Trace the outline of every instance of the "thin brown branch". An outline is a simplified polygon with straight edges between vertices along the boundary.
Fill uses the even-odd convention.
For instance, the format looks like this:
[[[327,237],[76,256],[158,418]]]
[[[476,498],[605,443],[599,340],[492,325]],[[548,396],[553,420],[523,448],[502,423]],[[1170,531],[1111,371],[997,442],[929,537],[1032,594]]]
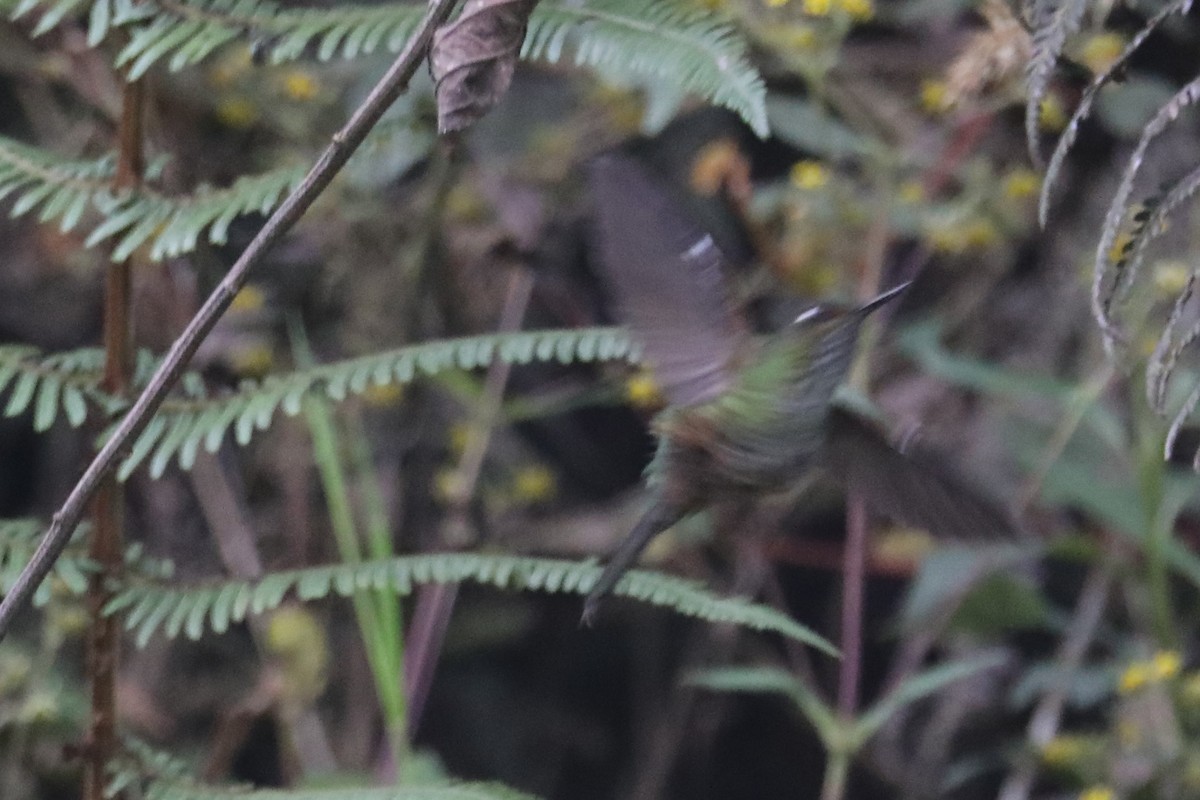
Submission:
[[[433,678],[434,671],[457,596],[458,585],[421,586],[417,596],[406,656],[405,674],[409,713],[407,723],[410,738],[415,734]],[[476,407],[467,443],[456,470],[453,484],[459,488],[448,514],[446,539],[463,539],[468,525],[468,506],[475,489],[492,433],[500,417],[501,406],[512,365],[504,360],[496,360],[488,368],[482,397]],[[528,269],[521,268],[512,275],[497,330],[502,333],[520,329],[531,296],[533,279]]]
[[[93,525],[89,535],[89,558],[99,567],[89,578],[86,603],[89,616],[86,665],[91,705],[88,738],[85,750],[83,800],[104,800],[108,767],[117,750],[117,674],[120,652],[120,618],[103,614],[111,598],[114,579],[119,577],[123,566],[124,516],[125,492],[115,476],[109,475],[102,481],[93,506]],[[120,397],[128,393],[132,377],[132,341],[131,264],[128,259],[108,265],[105,284],[103,330],[105,361],[102,386],[108,394]],[[137,187],[141,179],[144,164],[143,129],[144,82],[126,82],[122,96],[122,112],[118,131],[119,153],[114,185],[118,189]]]
[[[25,606],[62,551],[105,475],[111,473],[153,416],[199,346],[247,280],[249,272],[309,208],[403,90],[422,61],[434,31],[450,14],[457,0],[434,0],[409,42],[344,127],[334,135],[330,143],[299,186],[284,200],[186,327],[123,420],[84,473],[52,521],[35,554],[0,605],[0,641],[7,634],[17,613]]]

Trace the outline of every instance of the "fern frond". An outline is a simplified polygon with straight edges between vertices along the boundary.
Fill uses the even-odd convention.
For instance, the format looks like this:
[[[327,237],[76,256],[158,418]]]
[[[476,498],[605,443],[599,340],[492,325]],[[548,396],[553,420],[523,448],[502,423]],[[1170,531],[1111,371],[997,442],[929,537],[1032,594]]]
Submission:
[[[0,519],[0,596],[7,594],[30,559],[46,526],[41,520],[27,518],[13,519]],[[75,532],[64,554],[55,562],[52,573],[56,580],[70,592],[79,596],[85,592],[87,585],[87,574],[93,567],[81,545],[84,526]],[[49,600],[52,592],[52,581],[44,581],[35,592],[33,600],[35,606],[42,606]]]
[[[86,419],[89,399],[106,408],[111,400],[96,389],[103,366],[103,351],[91,348],[43,356],[36,349],[22,346],[0,346],[0,396],[8,389],[8,400],[3,406],[3,417],[18,416],[32,409],[34,429],[40,432],[49,429],[63,411],[72,427],[79,427]]]
[[[1121,291],[1120,273],[1109,289],[1105,286],[1109,274],[1110,252],[1127,213],[1134,184],[1150,144],[1185,109],[1200,100],[1200,77],[1187,84],[1156,112],[1153,118],[1144,125],[1138,143],[1129,158],[1105,218],[1095,256],[1092,295],[1093,312],[1104,334],[1106,347],[1111,352],[1122,335],[1118,325],[1112,317],[1113,302]]]
[[[284,790],[255,790],[246,786],[216,786],[206,785],[190,777],[188,765],[170,754],[160,751],[128,736],[123,741],[123,754],[110,763],[105,797],[112,797],[135,785],[146,800],[538,800],[532,796],[496,783],[472,783],[389,787],[299,788]]]
[[[1042,102],[1046,96],[1051,76],[1068,37],[1079,29],[1087,6],[1087,0],[1033,0],[1032,11],[1032,53],[1027,70],[1027,97],[1025,123],[1028,149],[1035,164],[1041,164],[1041,155],[1038,137],[1038,129]]]
[[[255,790],[247,788],[226,788],[207,786],[194,781],[177,779],[150,781],[144,791],[145,800],[538,800],[535,796],[515,790],[498,783],[467,783],[442,786],[360,787],[356,788],[322,789]]]
[[[1068,154],[1076,139],[1082,122],[1087,118],[1100,91],[1122,72],[1132,56],[1146,39],[1172,14],[1186,15],[1190,10],[1193,0],[1173,0],[1152,16],[1130,41],[1115,61],[1095,77],[1084,93],[1070,120],[1058,140],[1047,167],[1040,194],[1038,214],[1041,226],[1047,225],[1050,193]]]
[[[531,17],[521,56],[558,63],[569,48],[574,50],[574,64],[599,68],[629,76],[659,80],[705,98],[740,115],[761,138],[769,134],[762,77],[747,60],[745,42],[731,25],[689,4],[657,0],[647,3],[624,0],[595,0],[582,4],[564,2],[541,2]]]
[[[114,261],[123,260],[144,243],[153,241],[149,256],[155,261],[193,251],[206,229],[208,242],[218,245],[226,243],[228,227],[238,217],[251,214],[267,214],[303,179],[306,169],[286,166],[263,174],[239,177],[230,187],[218,189],[204,184],[185,197],[169,197],[144,191],[116,198],[100,195],[97,205],[107,218],[86,239],[85,246],[90,247],[110,239],[115,241],[112,257]]]
[[[170,197],[144,187],[136,192],[113,194],[110,184],[114,168],[113,158],[108,156],[91,161],[64,162],[45,152],[0,136],[0,199],[14,195],[11,215],[15,218],[39,208],[39,222],[58,220],[61,231],[73,230],[89,208],[99,212],[102,218],[89,235],[84,245],[90,247],[105,241],[113,241],[113,261],[125,260],[139,246],[152,241],[150,256],[156,261],[194,250],[201,235],[207,230],[207,240],[214,244],[224,244],[230,223],[239,216],[256,213],[267,214],[303,178],[304,169],[284,168],[258,175],[241,177],[230,186],[219,190],[203,184],[189,195]]]
[[[508,590],[525,590],[586,594],[598,580],[602,568],[594,563],[502,555],[458,553],[441,553],[277,572],[254,582],[232,581],[202,587],[174,588],[153,584],[133,586],[117,594],[106,612],[126,611],[126,626],[136,633],[137,646],[143,646],[158,629],[171,638],[182,632],[190,638],[199,638],[207,629],[219,633],[251,613],[258,614],[277,607],[291,592],[304,602],[334,595],[345,597],[363,589],[386,590],[407,597],[415,585],[471,582]],[[833,654],[835,650],[823,638],[774,609],[741,599],[718,597],[695,583],[650,572],[632,570],[617,585],[615,593],[702,619],[775,632]]]
[[[584,0],[542,0],[530,19],[522,57],[557,63],[572,54],[574,64],[666,83],[738,112],[761,137],[768,134],[764,83],[747,58],[745,40],[730,23],[684,0]],[[219,46],[240,38],[256,38],[273,64],[311,54],[323,61],[336,57],[355,58],[383,47],[396,53],[410,36],[425,10],[420,4],[340,5],[328,8],[286,9],[269,0],[181,0],[132,4],[127,0],[91,0],[89,42],[100,42],[111,25],[125,25],[131,37],[117,57],[117,65],[128,67],[130,79],[139,77],[162,59],[172,71],[200,62]],[[50,1],[39,28],[53,15],[51,26],[83,0]],[[30,1],[17,10],[21,14],[38,4]]]
[[[1169,460],[1174,449],[1179,435],[1187,420],[1200,403],[1200,380],[1193,389],[1173,418],[1164,443],[1164,458]],[[1200,472],[1200,448],[1194,453],[1192,466],[1194,471]]]
[[[11,217],[19,217],[41,206],[38,219],[44,223],[58,218],[60,231],[66,232],[75,228],[98,194],[107,190],[115,170],[115,159],[112,155],[93,160],[64,161],[42,150],[0,136],[0,200],[16,193]]]
[[[255,431],[268,428],[279,409],[291,417],[300,411],[304,395],[316,391],[337,402],[352,394],[360,394],[372,386],[408,383],[420,374],[431,375],[448,369],[472,369],[489,365],[495,358],[514,365],[546,360],[566,363],[605,360],[636,359],[637,354],[625,331],[618,328],[590,328],[481,335],[414,345],[246,383],[234,394],[203,400],[170,402],[138,438],[118,474],[123,480],[148,456],[152,476],[158,477],[175,456],[182,468],[189,470],[201,445],[215,453],[229,427],[233,427],[237,443],[246,445]]]
[[[1161,195],[1150,199],[1135,220],[1135,227],[1117,265],[1119,282],[1114,280],[1114,303],[1122,300],[1136,279],[1151,243],[1166,231],[1166,222],[1177,209],[1192,198],[1200,188],[1200,166],[1190,172],[1165,189]]]
[[[1197,275],[1194,269],[1189,275],[1184,287],[1177,296],[1167,323],[1147,364],[1146,373],[1147,396],[1152,408],[1160,414],[1165,412],[1166,392],[1180,355],[1195,339],[1200,332],[1192,329],[1175,344],[1175,339],[1187,304],[1194,292]],[[1165,230],[1167,220],[1175,210],[1193,197],[1200,188],[1200,167],[1197,167],[1175,183],[1155,206],[1137,235],[1130,243],[1128,256],[1127,282],[1131,284],[1145,258],[1149,244]]]
[[[1146,368],[1146,382],[1148,399],[1153,409],[1161,415],[1165,410],[1167,388],[1174,374],[1179,357],[1200,335],[1200,322],[1194,322],[1192,326],[1177,342],[1175,336],[1182,321],[1184,309],[1194,294],[1196,279],[1196,274],[1194,270],[1189,275],[1184,288],[1177,297],[1167,324],[1162,332]]]

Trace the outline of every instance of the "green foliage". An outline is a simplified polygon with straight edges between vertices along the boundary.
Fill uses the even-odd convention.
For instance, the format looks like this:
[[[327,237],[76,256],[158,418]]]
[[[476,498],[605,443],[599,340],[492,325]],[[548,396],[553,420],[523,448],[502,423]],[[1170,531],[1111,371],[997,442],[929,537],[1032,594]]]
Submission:
[[[257,790],[244,786],[211,786],[200,783],[189,777],[190,768],[179,759],[134,740],[126,740],[124,755],[112,764],[105,795],[113,797],[122,791],[142,800],[536,800],[534,796],[494,783],[469,783],[383,787],[310,788],[294,788],[286,790]]]
[[[830,750],[854,752],[864,744],[893,716],[904,707],[933,694],[950,684],[1000,665],[1003,661],[994,655],[943,665],[915,674],[853,720],[843,720],[803,681],[781,669],[770,667],[740,667],[703,670],[689,677],[688,682],[692,685],[723,692],[776,693],[785,695],[814,727]]]
[[[259,790],[211,787],[187,780],[150,782],[143,795],[145,800],[535,800],[534,796],[494,783],[467,783],[445,786],[421,786],[370,788]]]
[[[172,71],[200,62],[221,45],[240,39],[252,39],[273,64],[312,55],[323,61],[336,57],[353,58],[380,50],[399,51],[424,13],[423,6],[410,4],[351,5],[288,10],[269,0],[187,0],[175,3],[136,3],[124,0],[55,0],[46,3],[37,30],[47,30],[69,13],[89,7],[89,42],[95,45],[104,39],[112,27],[124,27],[131,36],[115,60],[136,79],[162,59]],[[760,136],[768,135],[764,87],[757,70],[746,60],[744,40],[729,23],[682,0],[657,0],[648,4],[631,0],[594,0],[581,4],[557,0],[544,0],[533,10],[522,56],[557,64],[564,59],[611,74],[659,81],[674,88],[692,92],[740,114]],[[43,4],[23,1],[12,14],[20,17]]]
[[[150,257],[156,261],[193,251],[204,232],[212,244],[224,244],[230,224],[240,215],[268,213],[302,178],[305,170],[289,167],[254,176],[239,177],[230,187],[219,189],[203,185],[190,194],[171,198],[147,188],[114,194],[111,184],[115,161],[110,155],[90,161],[62,161],[53,154],[0,137],[0,200],[11,194],[15,198],[11,214],[16,217],[38,210],[39,222],[59,221],[59,228],[65,232],[78,226],[89,209],[101,217],[85,241],[87,248],[110,242],[114,261],[126,260],[138,247],[150,242]]]
[[[0,597],[8,592],[35,549],[45,526],[41,521],[33,519],[0,519]],[[55,563],[52,574],[55,582],[60,583],[67,591],[82,596],[87,584],[87,573],[91,568],[80,546],[85,525],[76,532],[66,552]],[[47,581],[40,586],[34,595],[34,605],[42,606],[51,598],[52,582]]]
[[[1127,321],[1118,316],[1136,286],[1150,246],[1165,231],[1172,216],[1191,201],[1200,185],[1200,168],[1194,168],[1158,190],[1136,200],[1135,187],[1155,140],[1170,128],[1184,111],[1200,101],[1200,78],[1193,79],[1160,105],[1138,130],[1136,145],[1126,161],[1100,230],[1093,261],[1092,307],[1110,357],[1129,344],[1142,320]],[[1046,223],[1050,194],[1083,121],[1088,118],[1102,89],[1123,75],[1132,58],[1150,36],[1174,16],[1188,14],[1192,0],[1170,0],[1146,20],[1112,64],[1097,74],[1083,95],[1050,160],[1039,203],[1039,218]],[[1200,326],[1193,322],[1184,330],[1185,308],[1194,293],[1195,270],[1190,271],[1183,288],[1175,295],[1173,308],[1161,330],[1145,371],[1146,390],[1152,409],[1162,416],[1168,413],[1168,388],[1183,353],[1200,335]],[[1058,20],[1071,5],[1044,4],[1055,11],[1047,17],[1036,16],[1035,40],[1041,40],[1047,53],[1060,53],[1065,40],[1058,31],[1069,33],[1078,27],[1078,20]],[[1175,409],[1164,449],[1169,453],[1182,427],[1200,403],[1200,389],[1195,390]],[[1031,90],[1027,126],[1036,123],[1035,90],[1044,91],[1049,72],[1038,81],[1040,61],[1035,57],[1030,83]],[[1200,470],[1200,453],[1196,453],[1196,467]]]
[[[19,346],[0,346],[0,396],[9,388],[7,403],[3,404],[3,417],[21,416],[32,408],[34,429],[39,432],[49,429],[63,411],[72,426],[77,427],[86,420],[88,401],[104,402],[106,398],[98,390],[103,361],[103,352],[96,349],[84,349],[43,356],[34,348]]]
[[[1144,42],[1166,19],[1175,14],[1184,15],[1190,10],[1192,0],[1175,0],[1162,7],[1133,37],[1118,57],[1107,69],[1096,75],[1082,96],[1070,120],[1060,136],[1047,166],[1039,201],[1039,220],[1043,226],[1047,221],[1050,195],[1067,156],[1077,138],[1080,126],[1088,117],[1101,90],[1123,72],[1134,54]],[[1026,121],[1036,125],[1036,108],[1032,107],[1027,111]],[[1041,91],[1045,92],[1044,82]]]
[[[615,328],[589,328],[570,330],[534,331],[447,339],[395,349],[246,383],[235,394],[171,403],[152,422],[134,444],[118,475],[123,479],[149,456],[151,476],[158,477],[175,456],[181,468],[190,469],[201,444],[210,452],[215,452],[230,426],[239,445],[247,444],[254,432],[269,427],[278,409],[292,417],[300,411],[304,395],[315,392],[337,402],[352,394],[360,394],[372,386],[408,383],[419,375],[431,375],[448,369],[471,369],[486,366],[496,359],[515,365],[547,360],[563,363],[635,359],[637,354],[624,330]]]
[[[448,339],[408,346],[243,383],[234,394],[207,395],[198,376],[191,374],[183,381],[184,396],[168,401],[135,443],[119,474],[124,479],[148,457],[152,476],[159,477],[174,457],[183,469],[191,468],[201,445],[215,453],[231,426],[239,445],[247,444],[255,431],[267,429],[280,409],[290,416],[299,413],[304,396],[315,393],[337,402],[377,386],[408,383],[422,375],[432,375],[447,370],[481,368],[497,360],[512,364],[539,362],[571,363],[616,360],[637,361],[638,354],[623,328],[529,331]],[[98,389],[103,352],[89,349],[42,356],[31,347],[0,346],[0,394],[12,385],[2,415],[15,416],[33,409],[35,430],[47,430],[63,411],[73,427],[84,423],[89,399],[108,412],[121,404]]]
[[[1027,70],[1027,95],[1025,120],[1027,143],[1035,163],[1040,163],[1041,157],[1040,153],[1038,127],[1042,103],[1045,98],[1053,70],[1069,36],[1078,30],[1088,5],[1088,0],[1031,0],[1029,10],[1032,21],[1032,40],[1033,50]]]
[[[602,571],[595,563],[489,554],[438,553],[276,572],[257,581],[230,581],[202,587],[174,588],[150,583],[127,587],[115,597],[106,612],[125,612],[125,622],[142,647],[159,628],[170,638],[182,633],[195,640],[209,630],[220,634],[252,613],[257,614],[278,607],[291,592],[305,602],[333,595],[347,597],[362,589],[387,590],[406,597],[416,585],[472,582],[504,589],[587,594]],[[833,654],[835,650],[823,638],[774,609],[740,599],[718,597],[695,583],[650,572],[634,571],[624,576],[614,593],[701,619],[775,632]]]
[[[648,3],[632,3],[627,0],[595,0],[582,5],[560,2],[540,2],[532,15],[521,56],[557,64],[569,50],[568,44],[574,40],[574,63],[597,68],[610,75],[650,78],[680,90],[690,91],[738,113],[760,137],[768,136],[765,87],[757,71],[746,60],[744,42],[731,26],[687,3],[659,0]]]
[[[34,518],[17,518],[13,519],[0,519],[0,597],[7,593],[37,546],[46,527],[45,521]],[[55,581],[43,583],[34,595],[34,605],[42,606],[49,600],[56,584],[69,593],[78,596],[83,595],[87,585],[87,575],[95,570],[95,564],[87,555],[84,542],[89,526],[84,524],[77,529],[63,554],[55,563],[52,573]],[[146,555],[139,543],[128,545],[125,551],[125,563],[128,573],[149,580],[164,580],[171,577],[173,569],[170,563]]]

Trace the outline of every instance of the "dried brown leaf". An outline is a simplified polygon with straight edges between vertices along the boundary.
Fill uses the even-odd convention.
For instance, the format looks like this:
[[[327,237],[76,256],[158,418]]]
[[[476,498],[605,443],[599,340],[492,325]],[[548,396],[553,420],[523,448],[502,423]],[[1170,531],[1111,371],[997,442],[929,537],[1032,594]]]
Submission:
[[[430,67],[436,86],[439,132],[446,133],[466,129],[498,103],[509,87],[524,38],[529,17],[537,0],[468,0],[460,17],[436,31],[430,53]]]

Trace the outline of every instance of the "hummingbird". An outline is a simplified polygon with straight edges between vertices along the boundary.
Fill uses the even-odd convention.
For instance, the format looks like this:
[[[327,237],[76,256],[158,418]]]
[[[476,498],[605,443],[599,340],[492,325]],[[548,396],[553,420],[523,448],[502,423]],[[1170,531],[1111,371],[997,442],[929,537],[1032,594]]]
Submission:
[[[629,326],[669,405],[651,423],[659,443],[645,474],[650,496],[644,515],[610,555],[600,577],[584,601],[583,622],[589,624],[603,601],[653,538],[682,519],[721,499],[754,497],[794,485],[816,468],[831,473],[878,511],[943,538],[1014,539],[1020,531],[1005,510],[929,454],[908,452],[893,445],[882,426],[834,398],[852,363],[861,326],[867,317],[901,295],[910,284],[901,283],[862,305],[824,303],[808,309],[780,331],[758,340],[734,310],[727,291],[723,255],[711,236],[686,214],[667,190],[629,156],[608,153],[595,159],[590,168],[590,183],[595,201],[600,262],[620,315]]]

